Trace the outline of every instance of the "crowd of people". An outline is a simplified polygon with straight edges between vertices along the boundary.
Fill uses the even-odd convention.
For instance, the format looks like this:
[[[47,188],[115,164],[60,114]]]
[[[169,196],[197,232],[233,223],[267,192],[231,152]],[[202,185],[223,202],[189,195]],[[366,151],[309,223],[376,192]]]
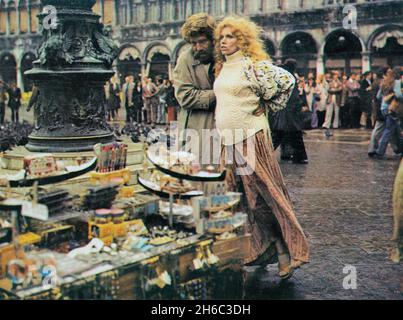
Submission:
[[[177,119],[177,114],[178,104],[175,97],[173,85],[171,81],[158,76],[154,79],[147,77],[142,77],[141,80],[135,80],[135,75],[129,75],[125,77],[125,82],[121,85],[116,75],[105,85],[105,91],[107,102],[107,117],[108,121],[116,120],[119,116],[119,110],[124,108],[126,115],[125,123],[142,123],[152,125],[165,125]]]
[[[368,154],[372,158],[383,158],[389,143],[396,155],[401,155],[402,151],[401,128],[401,119],[403,118],[402,91],[403,71],[399,68],[386,67],[377,72],[366,72],[361,75],[353,72],[347,78],[344,74],[341,78],[339,72],[335,71],[331,73],[317,75],[309,74],[307,78],[297,75],[300,103],[302,103],[301,114],[304,129],[328,129],[351,128],[360,128],[373,129]]]
[[[394,70],[386,66],[383,70],[376,72],[366,72],[361,75],[357,73],[353,72],[348,76],[342,75],[337,71],[324,74],[319,74],[315,77],[311,72],[306,79],[305,76],[298,76],[298,86],[301,99],[305,107],[305,111],[312,114],[311,121],[305,124],[305,128],[321,128],[325,129],[354,128],[360,128],[373,129],[379,116],[380,112],[381,99],[378,94],[385,79],[388,75],[388,72],[394,72],[395,79],[401,81],[401,70],[397,68]]]

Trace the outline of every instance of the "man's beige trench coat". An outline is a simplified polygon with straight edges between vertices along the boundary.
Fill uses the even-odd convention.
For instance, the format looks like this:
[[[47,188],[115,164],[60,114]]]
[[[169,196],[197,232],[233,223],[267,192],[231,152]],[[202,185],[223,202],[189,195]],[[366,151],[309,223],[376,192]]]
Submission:
[[[198,132],[200,149],[202,145],[202,129],[215,129],[214,108],[216,100],[213,90],[213,84],[210,79],[208,73],[209,65],[205,65],[194,59],[192,49],[190,49],[181,54],[178,60],[174,73],[174,78],[175,94],[180,106],[180,110],[178,118],[178,126],[180,135],[184,129],[193,129]],[[202,152],[199,153],[201,158]]]

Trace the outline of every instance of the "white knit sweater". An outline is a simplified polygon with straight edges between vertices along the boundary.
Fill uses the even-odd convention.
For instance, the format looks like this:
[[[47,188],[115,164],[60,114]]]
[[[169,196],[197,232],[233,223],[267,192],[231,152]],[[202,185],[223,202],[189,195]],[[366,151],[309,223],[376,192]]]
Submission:
[[[248,80],[243,71],[244,57],[240,50],[232,55],[227,57],[222,69],[214,84],[214,91],[217,99],[216,116],[216,127],[222,138],[223,145],[233,145],[245,140],[263,129],[269,129],[268,120],[264,114],[258,117],[252,114],[260,106],[260,99],[252,89],[253,83]]]

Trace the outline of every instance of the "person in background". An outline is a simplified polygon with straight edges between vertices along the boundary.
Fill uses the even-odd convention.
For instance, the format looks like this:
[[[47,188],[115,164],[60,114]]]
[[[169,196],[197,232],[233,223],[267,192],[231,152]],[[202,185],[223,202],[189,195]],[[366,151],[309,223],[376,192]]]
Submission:
[[[11,84],[9,87],[6,85],[9,99],[8,100],[8,105],[11,110],[11,121],[14,122],[19,122],[19,109],[21,106],[21,99],[22,97],[20,88],[17,87],[15,82],[11,82]]]
[[[379,145],[379,141],[385,129],[385,117],[381,111],[382,99],[382,95],[380,94],[380,90],[381,86],[387,77],[387,75],[394,71],[389,67],[385,67],[382,71],[378,73],[378,78],[382,79],[378,86],[378,91],[374,98],[374,112],[376,116],[376,120],[375,125],[372,131],[371,137],[368,150],[368,156],[372,158],[376,155],[376,150]],[[390,143],[393,150],[396,155],[399,151],[399,142],[393,134]]]
[[[316,112],[317,116],[317,128],[321,128],[323,125],[325,120],[326,110],[326,104],[328,97],[328,84],[323,74],[318,74],[317,77],[316,81],[316,85],[314,89],[313,108],[314,112]]]
[[[167,79],[167,96],[168,116],[168,124],[173,121],[177,121],[177,112],[179,105],[177,100],[176,99],[175,94],[175,90],[171,81]]]
[[[117,81],[117,77],[115,75],[111,80],[107,82],[106,88],[107,108],[108,113],[107,114],[107,120],[110,121],[114,121],[116,118],[116,113],[119,108],[121,102],[120,99],[120,93],[121,89]]]
[[[111,78],[112,83],[117,90],[115,90],[116,99],[115,103],[115,107],[114,111],[115,115],[115,120],[119,120],[119,111],[121,107],[121,96],[122,88],[120,79],[118,75],[116,74]]]
[[[7,101],[8,97],[7,94],[7,90],[5,84],[1,78],[0,79],[0,125],[4,124],[5,118],[5,114]]]
[[[366,129],[372,129],[372,122],[371,118],[372,106],[372,73],[370,72],[365,72],[363,75],[363,79],[361,80],[360,87],[359,95],[360,95],[361,110],[365,121],[365,125]]]
[[[339,127],[339,113],[341,102],[341,94],[343,89],[343,85],[339,79],[339,73],[336,71],[332,71],[332,78],[329,84],[328,89],[328,95],[325,121],[322,128],[330,129],[332,120],[334,114],[333,128],[336,129]]]
[[[312,113],[311,124],[311,128],[317,128],[318,124],[317,126],[318,121],[316,111],[315,113],[313,109],[314,99],[315,79],[311,76],[309,77],[308,78],[308,83],[306,83],[304,90],[305,92],[308,110],[308,111]]]
[[[143,101],[142,84],[141,80],[138,80],[135,84],[135,86],[133,95],[134,113],[133,117],[134,119],[137,123],[141,123],[143,120],[143,106],[144,108]]]
[[[402,87],[402,83],[400,74],[400,70],[388,70],[387,74],[381,85],[381,87],[377,97],[382,99],[381,108],[381,112],[385,119],[385,128],[380,139],[378,147],[375,152],[374,157],[381,158],[385,155],[388,144],[395,140],[399,142],[399,150],[396,150],[399,155],[401,153],[400,138],[400,121],[395,110],[391,107],[396,104],[402,103],[403,99]]]
[[[344,74],[343,73],[342,79],[342,83],[343,87],[341,95],[340,114],[340,127],[343,128],[348,128],[351,126],[349,105],[348,105],[347,101],[348,97],[348,92],[347,85],[348,77]]]
[[[143,85],[142,92],[143,90],[143,97],[144,107],[146,111],[147,115],[147,124],[155,125],[157,119],[158,97],[155,96],[158,92],[158,90],[155,84],[153,83],[151,78],[145,78]]]
[[[357,74],[353,72],[350,76],[349,80],[347,81],[346,85],[348,92],[347,104],[350,111],[351,127],[354,128],[360,128],[361,111],[360,102],[360,98],[359,94],[360,88],[360,84],[357,80]]]
[[[373,127],[375,126],[377,117],[377,112],[381,111],[380,110],[380,106],[381,102],[376,97],[377,93],[379,92],[381,81],[383,78],[384,73],[381,71],[377,71],[379,72],[373,73],[372,88],[371,92],[372,102],[372,110],[371,115]]]
[[[303,107],[308,107],[307,94],[305,90],[307,84],[304,76],[300,76],[296,79],[298,80],[298,85],[299,97],[301,100]]]
[[[123,86],[123,98],[122,103],[125,108],[126,112],[126,123],[131,123],[133,119],[132,118],[133,101],[134,83],[134,78],[131,74],[125,78],[125,83]]]
[[[157,117],[156,122],[159,124],[165,125],[167,121],[167,115],[166,117],[167,109],[167,95],[166,80],[165,80],[161,78],[157,80],[157,90],[158,90],[157,94],[159,101],[157,111]]]
[[[283,158],[284,158],[283,152],[289,145],[292,149],[292,153],[291,158],[294,164],[308,164],[308,159],[303,139],[303,126],[301,112],[302,114],[303,103],[300,98],[299,89],[295,86],[285,109],[275,112],[270,112],[270,127],[272,130],[272,138],[273,146],[275,150],[281,145]],[[293,59],[287,59],[281,67],[294,76],[297,64],[297,61]]]

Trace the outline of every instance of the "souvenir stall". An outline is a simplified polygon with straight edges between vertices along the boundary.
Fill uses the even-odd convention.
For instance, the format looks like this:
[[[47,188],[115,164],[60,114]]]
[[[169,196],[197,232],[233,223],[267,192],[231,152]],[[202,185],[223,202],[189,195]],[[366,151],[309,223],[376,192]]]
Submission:
[[[249,235],[245,233],[246,214],[238,211],[241,194],[226,191],[224,180],[226,172],[217,172],[213,167],[199,168],[192,153],[170,151],[163,145],[149,145],[124,141],[119,143],[99,144],[94,147],[94,151],[73,156],[53,154],[21,154],[10,161],[11,154],[4,153],[0,157],[3,168],[0,173],[0,299],[227,299],[242,298],[242,262],[249,250]]]

